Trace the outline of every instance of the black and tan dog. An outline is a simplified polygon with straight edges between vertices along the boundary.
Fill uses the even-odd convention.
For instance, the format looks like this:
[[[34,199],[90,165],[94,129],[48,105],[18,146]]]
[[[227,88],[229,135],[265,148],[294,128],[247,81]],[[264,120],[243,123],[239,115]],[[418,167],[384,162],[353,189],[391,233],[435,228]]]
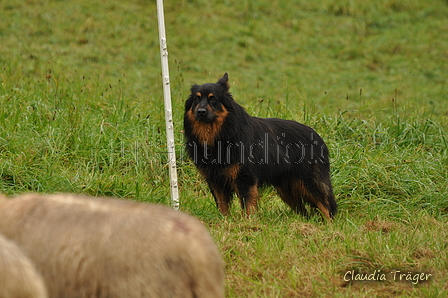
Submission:
[[[273,118],[265,119],[250,116],[233,98],[229,91],[228,76],[226,72],[218,82],[192,86],[190,95],[185,105],[184,124],[187,152],[208,183],[221,214],[228,214],[232,196],[236,192],[246,213],[250,214],[257,208],[258,194],[258,187],[264,184],[270,184],[275,186],[281,198],[295,211],[306,215],[305,202],[318,209],[326,219],[330,219],[335,215],[337,208],[330,179],[330,167],[327,147],[321,137],[311,128],[298,122]]]

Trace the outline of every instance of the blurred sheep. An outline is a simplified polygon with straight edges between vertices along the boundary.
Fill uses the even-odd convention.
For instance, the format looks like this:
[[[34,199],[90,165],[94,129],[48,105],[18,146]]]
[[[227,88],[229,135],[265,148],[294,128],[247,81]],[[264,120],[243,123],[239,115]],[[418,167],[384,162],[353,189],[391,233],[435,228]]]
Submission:
[[[11,199],[0,199],[0,233],[15,241],[34,263],[36,267],[43,275],[50,297],[129,297],[192,297],[199,298],[224,297],[224,280],[223,263],[217,248],[205,227],[196,218],[164,206],[107,198],[94,198],[77,195],[63,194],[49,195],[27,194]]]
[[[10,240],[6,239],[3,235],[0,235],[0,298],[47,298],[48,296],[42,276],[37,271],[33,263],[20,249],[17,245]]]

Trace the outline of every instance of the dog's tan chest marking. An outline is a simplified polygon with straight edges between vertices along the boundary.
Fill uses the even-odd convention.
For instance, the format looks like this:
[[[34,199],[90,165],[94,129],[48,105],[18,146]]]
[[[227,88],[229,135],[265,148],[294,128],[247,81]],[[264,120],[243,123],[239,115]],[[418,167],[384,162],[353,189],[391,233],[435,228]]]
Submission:
[[[217,137],[221,130],[223,124],[229,112],[222,106],[223,111],[216,111],[216,118],[213,122],[209,123],[200,122],[196,120],[194,115],[193,108],[190,109],[187,114],[188,118],[193,125],[193,129],[192,133],[197,137],[199,141],[202,145],[206,144],[210,146],[214,145],[215,138]]]

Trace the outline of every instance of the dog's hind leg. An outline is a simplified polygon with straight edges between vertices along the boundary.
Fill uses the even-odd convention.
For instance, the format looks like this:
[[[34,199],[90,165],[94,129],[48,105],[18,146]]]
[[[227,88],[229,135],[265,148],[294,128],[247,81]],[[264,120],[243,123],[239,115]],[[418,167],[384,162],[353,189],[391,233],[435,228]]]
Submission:
[[[276,187],[278,193],[281,198],[284,202],[290,206],[293,211],[302,215],[306,217],[308,214],[303,202],[302,197],[296,193],[293,192],[290,184],[288,183],[282,183],[282,185]]]
[[[319,190],[321,194],[322,200],[321,200],[328,210],[329,214],[329,215],[332,219],[335,215],[337,211],[337,204],[335,200],[331,183],[329,178],[324,180],[314,181],[314,183],[318,186],[316,186]]]
[[[298,179],[292,182],[292,190],[296,196],[300,196],[304,201],[309,203],[313,207],[319,209],[322,214],[326,219],[331,220],[334,214],[335,210],[332,209],[332,206],[328,200],[328,191],[329,189],[327,185],[319,181],[309,180],[305,181]]]

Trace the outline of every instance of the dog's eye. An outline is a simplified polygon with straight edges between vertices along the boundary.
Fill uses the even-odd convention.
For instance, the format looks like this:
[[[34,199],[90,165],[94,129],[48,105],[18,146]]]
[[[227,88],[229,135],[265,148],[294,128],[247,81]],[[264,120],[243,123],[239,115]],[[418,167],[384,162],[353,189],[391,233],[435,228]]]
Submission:
[[[212,102],[216,102],[216,97],[212,96],[210,98],[211,103]]]
[[[199,102],[200,101],[200,97],[198,96],[197,95],[194,99],[195,102]]]

